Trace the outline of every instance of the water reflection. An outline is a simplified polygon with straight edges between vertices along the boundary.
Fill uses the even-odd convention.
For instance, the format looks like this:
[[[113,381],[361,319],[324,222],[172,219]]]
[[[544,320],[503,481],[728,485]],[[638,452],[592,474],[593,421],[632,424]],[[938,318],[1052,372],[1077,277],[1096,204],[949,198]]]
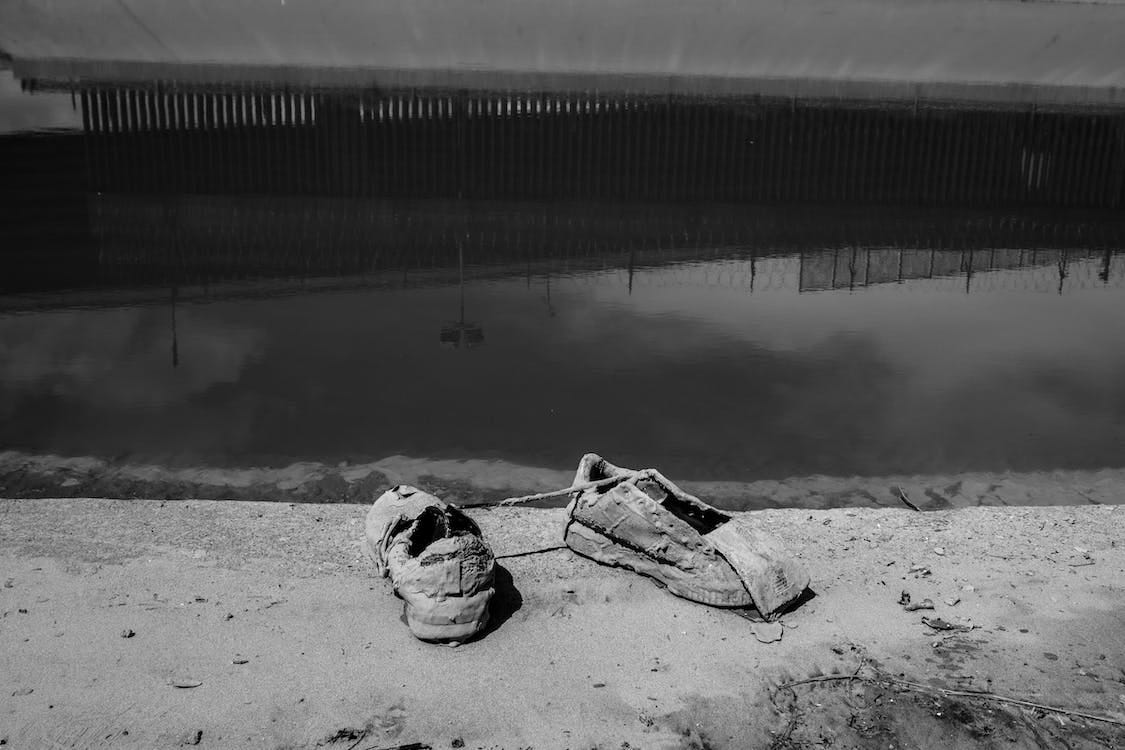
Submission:
[[[793,279],[773,288],[708,283],[745,272],[737,260],[634,269],[631,294],[626,269],[471,280],[464,290],[474,318],[488,323],[488,345],[456,357],[433,340],[461,301],[458,285],[303,293],[249,300],[207,300],[177,304],[179,367],[171,360],[170,300],[159,306],[10,315],[0,318],[0,341],[4,341],[0,437],[7,446],[74,454],[123,455],[151,460],[242,464],[311,458],[360,460],[398,453],[436,457],[491,456],[562,468],[590,447],[659,464],[687,477],[753,478],[819,472],[837,474],[1115,465],[1124,443],[1125,357],[1116,345],[1125,322],[1119,288],[1080,288],[1063,297],[1036,292],[1022,277],[1038,269],[981,271],[1004,291],[963,296],[961,278],[941,278],[809,294],[799,294],[800,257],[758,260],[759,278]],[[1075,275],[1096,278],[1099,259],[1074,260]]]
[[[180,463],[245,464],[378,459],[383,456],[494,457],[564,469],[588,449],[687,478],[745,479],[815,473],[864,474],[1119,466],[1125,445],[1125,304],[1125,221],[1120,214],[1124,158],[1116,115],[807,102],[419,92],[73,81],[84,129],[70,136],[0,138],[13,179],[3,185],[5,218],[0,224],[0,447]]]
[[[186,87],[157,82],[149,84],[55,84],[80,99],[93,189],[103,192],[157,192],[367,195],[402,198],[529,199],[638,199],[647,201],[880,202],[967,206],[1035,205],[1117,207],[1123,204],[1125,153],[1118,110],[1043,111],[1015,106],[953,109],[915,100],[878,102],[761,97],[711,99],[628,94],[346,89],[231,84],[221,87]]]
[[[0,136],[19,132],[76,130],[80,128],[82,123],[77,101],[73,95],[67,92],[44,93],[33,96],[29,95],[21,84],[11,72],[3,69],[0,60]]]

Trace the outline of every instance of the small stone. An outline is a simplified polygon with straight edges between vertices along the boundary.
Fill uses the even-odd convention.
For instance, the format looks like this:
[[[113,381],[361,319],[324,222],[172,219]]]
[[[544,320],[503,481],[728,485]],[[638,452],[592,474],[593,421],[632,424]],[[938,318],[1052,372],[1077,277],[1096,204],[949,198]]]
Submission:
[[[34,688],[21,688],[14,691],[13,690],[12,697],[25,696],[34,693]]]
[[[945,599],[946,605],[952,607],[957,605],[961,601],[959,597],[953,597]]]
[[[783,636],[784,628],[781,622],[756,622],[751,625],[752,631],[757,640],[763,643],[770,643],[780,641]]]
[[[131,629],[122,630],[120,636],[127,639],[132,638],[136,635],[135,631]]]
[[[945,555],[945,549],[942,547],[936,547],[932,550],[936,555],[943,556]]]
[[[232,660],[232,664],[237,665],[242,665],[247,664],[249,660],[244,658],[239,657]]]
[[[966,585],[962,586],[961,590],[967,592],[973,592],[975,591],[975,587],[971,585]]]
[[[202,685],[202,681],[188,678],[183,678],[179,679],[174,679],[171,683],[172,686],[176,688],[185,689],[195,688]]]

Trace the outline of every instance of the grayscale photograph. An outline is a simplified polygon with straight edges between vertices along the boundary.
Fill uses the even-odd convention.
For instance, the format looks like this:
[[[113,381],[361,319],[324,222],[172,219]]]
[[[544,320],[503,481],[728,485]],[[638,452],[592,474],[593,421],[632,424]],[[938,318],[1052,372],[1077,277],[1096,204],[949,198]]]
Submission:
[[[0,750],[1125,750],[1125,38],[1123,0],[0,0]]]

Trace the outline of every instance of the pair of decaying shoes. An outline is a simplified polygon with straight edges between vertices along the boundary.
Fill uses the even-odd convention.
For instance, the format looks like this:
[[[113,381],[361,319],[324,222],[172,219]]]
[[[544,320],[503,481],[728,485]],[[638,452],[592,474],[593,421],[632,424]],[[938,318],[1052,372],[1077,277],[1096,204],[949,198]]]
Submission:
[[[586,454],[579,464],[570,505],[563,539],[573,551],[604,564],[624,567],[657,580],[676,595],[711,606],[742,607],[753,605],[768,619],[796,600],[810,583],[807,571],[772,538],[684,492],[654,469],[635,471],[615,466],[595,454]],[[399,485],[378,498],[368,515],[366,529],[368,548],[382,574],[390,577],[396,593],[406,601],[406,617],[413,634],[424,640],[461,642],[476,635],[488,622],[488,604],[494,592],[494,556],[480,537],[479,528],[460,511],[413,487]]]

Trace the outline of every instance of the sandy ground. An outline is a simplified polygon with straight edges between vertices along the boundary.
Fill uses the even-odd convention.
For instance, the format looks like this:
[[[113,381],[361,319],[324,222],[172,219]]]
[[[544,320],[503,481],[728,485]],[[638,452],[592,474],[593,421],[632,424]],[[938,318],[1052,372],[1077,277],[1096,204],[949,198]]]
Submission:
[[[360,550],[365,506],[244,502],[25,499],[0,502],[0,744],[15,748],[65,747],[350,748],[427,747],[518,748],[1125,747],[1125,725],[935,692],[933,688],[981,690],[1125,722],[1125,512],[1113,506],[1028,508],[983,507],[921,513],[902,508],[760,510],[751,517],[785,541],[811,569],[814,595],[785,617],[781,641],[761,643],[765,630],[739,613],[690,604],[629,572],[599,566],[564,549],[507,558],[558,544],[564,518],[561,509],[472,509],[502,565],[492,627],[482,638],[454,649],[415,641],[401,620],[402,606]],[[936,610],[908,612],[899,603],[903,591],[934,602]],[[922,623],[925,616],[972,629],[940,632]],[[791,681],[854,674],[870,681],[832,679],[781,688]],[[890,677],[931,687],[929,691],[889,684]]]

